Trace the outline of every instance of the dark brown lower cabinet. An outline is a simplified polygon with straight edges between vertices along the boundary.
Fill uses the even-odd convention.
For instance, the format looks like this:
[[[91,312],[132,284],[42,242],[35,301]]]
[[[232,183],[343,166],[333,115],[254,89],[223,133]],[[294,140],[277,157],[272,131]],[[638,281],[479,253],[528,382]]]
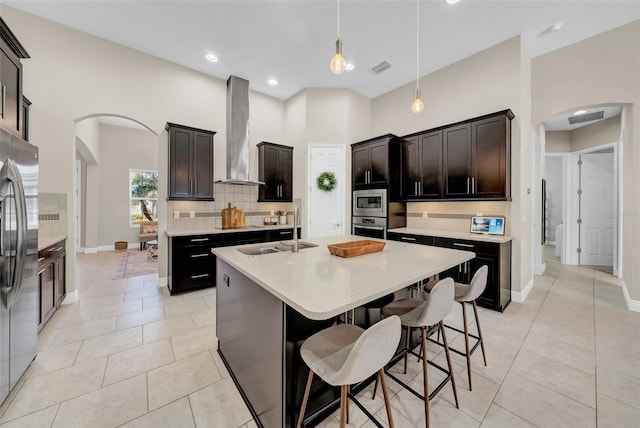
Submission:
[[[60,305],[66,294],[65,282],[66,266],[65,240],[58,242],[39,251],[38,256],[39,297],[40,306],[39,329],[41,329],[55,312]]]
[[[287,229],[256,230],[246,231],[237,231],[225,233],[169,237],[169,290],[171,294],[179,292],[203,288],[216,287],[216,257],[211,253],[212,248],[219,247],[288,240],[293,239],[293,228]],[[298,227],[298,237],[301,231]]]
[[[478,305],[502,312],[511,301],[511,241],[503,243],[486,242],[419,235],[412,235],[388,231],[387,239],[462,250],[471,251],[476,254],[476,258],[441,273],[439,278],[451,277],[457,282],[468,284],[477,270],[484,265],[488,265],[488,275],[486,288],[477,301]]]

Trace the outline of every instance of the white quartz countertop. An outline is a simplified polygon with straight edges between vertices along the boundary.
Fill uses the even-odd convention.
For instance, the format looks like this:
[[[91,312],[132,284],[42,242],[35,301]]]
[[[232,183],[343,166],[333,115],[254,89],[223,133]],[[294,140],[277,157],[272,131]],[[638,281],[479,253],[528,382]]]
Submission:
[[[501,236],[461,232],[446,231],[434,229],[410,228],[394,228],[387,231],[389,232],[418,235],[450,238],[455,239],[461,239],[484,242],[501,243],[512,241],[512,236]]]
[[[306,242],[316,243],[318,247],[302,249],[298,253],[286,252],[249,256],[240,253],[237,249],[268,246],[268,243],[216,248],[211,249],[213,253],[269,292],[308,318],[318,320],[327,319],[403,288],[427,277],[432,276],[475,257],[473,252],[464,251],[392,241],[387,241],[383,251],[350,258],[342,258],[330,255],[326,245],[363,239],[363,237],[347,235],[302,240]]]
[[[53,235],[49,236],[38,236],[38,251],[42,250],[47,247],[60,241],[67,239],[67,235]]]
[[[266,230],[291,229],[294,228],[290,223],[285,225],[254,226],[245,227],[247,228],[231,229],[219,229],[215,228],[207,229],[174,230],[168,230],[165,232],[168,237],[189,236],[194,235],[223,234],[236,233],[257,231]]]

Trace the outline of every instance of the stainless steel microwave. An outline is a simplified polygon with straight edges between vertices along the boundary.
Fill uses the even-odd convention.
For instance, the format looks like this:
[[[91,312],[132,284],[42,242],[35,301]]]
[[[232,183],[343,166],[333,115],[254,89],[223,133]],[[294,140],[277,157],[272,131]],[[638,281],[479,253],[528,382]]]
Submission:
[[[362,190],[354,191],[353,193],[352,216],[387,217],[387,189],[369,189],[367,190]]]

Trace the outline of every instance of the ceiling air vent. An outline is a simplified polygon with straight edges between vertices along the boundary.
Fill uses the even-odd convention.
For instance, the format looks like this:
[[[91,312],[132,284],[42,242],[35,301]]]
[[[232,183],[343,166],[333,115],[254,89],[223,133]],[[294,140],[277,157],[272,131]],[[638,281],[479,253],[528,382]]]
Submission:
[[[392,66],[389,62],[385,61],[382,61],[382,62],[375,66],[371,68],[371,71],[377,74],[379,74],[387,70]]]
[[[587,113],[586,114],[575,116],[571,116],[568,118],[569,124],[573,125],[574,124],[603,119],[604,115],[604,111],[599,111],[595,112]]]

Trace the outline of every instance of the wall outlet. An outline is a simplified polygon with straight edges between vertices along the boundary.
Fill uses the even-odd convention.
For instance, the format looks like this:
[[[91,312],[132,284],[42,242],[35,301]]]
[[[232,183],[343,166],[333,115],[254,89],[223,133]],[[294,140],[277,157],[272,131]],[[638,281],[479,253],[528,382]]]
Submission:
[[[422,214],[422,218],[426,218],[424,219],[428,218],[428,212],[426,211],[425,210]]]
[[[190,214],[190,218],[195,218],[195,211],[190,211],[189,214]]]
[[[173,218],[175,219],[179,219],[180,217],[180,211],[173,211]]]

